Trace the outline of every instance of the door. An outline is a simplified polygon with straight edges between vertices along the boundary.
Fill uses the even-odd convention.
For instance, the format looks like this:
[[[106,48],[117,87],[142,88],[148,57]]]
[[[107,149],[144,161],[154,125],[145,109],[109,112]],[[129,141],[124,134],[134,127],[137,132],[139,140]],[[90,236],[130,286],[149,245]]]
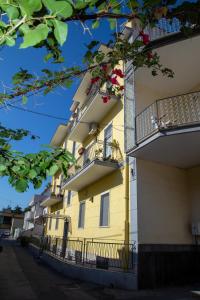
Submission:
[[[63,235],[62,250],[61,255],[64,259],[66,252],[67,242],[69,227],[69,222],[66,220],[65,219],[64,226]]]
[[[104,131],[104,158],[110,158],[112,155],[112,148],[110,144],[112,141],[112,124],[108,125]]]

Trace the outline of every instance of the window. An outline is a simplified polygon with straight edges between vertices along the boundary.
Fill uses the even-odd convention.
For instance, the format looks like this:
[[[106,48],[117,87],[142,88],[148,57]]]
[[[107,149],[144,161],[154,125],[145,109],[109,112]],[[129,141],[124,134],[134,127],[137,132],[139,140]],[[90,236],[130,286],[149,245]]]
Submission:
[[[60,212],[58,210],[55,224],[55,230],[57,230],[59,226],[59,216]]]
[[[67,205],[69,206],[71,203],[71,190],[68,191],[67,200]]]
[[[72,155],[75,156],[76,144],[76,142],[73,142],[72,151]]]
[[[109,224],[109,193],[107,193],[102,195],[101,195],[100,212],[100,226],[108,226]]]
[[[84,228],[85,211],[85,202],[81,202],[79,208],[79,217],[78,224],[78,228]]]
[[[104,157],[107,158],[111,156],[112,154],[112,149],[110,145],[110,144],[112,141],[112,124],[108,125],[104,131]]]
[[[49,230],[51,230],[52,222],[52,218],[50,218],[49,221]]]

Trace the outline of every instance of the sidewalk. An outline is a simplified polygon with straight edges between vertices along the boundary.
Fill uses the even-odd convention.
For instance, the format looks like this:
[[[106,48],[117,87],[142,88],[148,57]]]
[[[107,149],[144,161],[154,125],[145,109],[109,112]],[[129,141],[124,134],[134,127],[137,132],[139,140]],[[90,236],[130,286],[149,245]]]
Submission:
[[[96,285],[69,279],[63,276],[44,265],[39,261],[31,256],[27,250],[22,248],[12,241],[6,241],[4,244],[4,248],[2,253],[0,253],[0,300],[52,300],[64,300],[68,299],[73,300],[91,300],[100,299],[105,300],[109,299],[124,300],[186,300],[195,299],[192,295],[191,291],[196,287],[173,288],[139,291],[128,291],[105,288]],[[195,289],[199,290],[200,284]]]

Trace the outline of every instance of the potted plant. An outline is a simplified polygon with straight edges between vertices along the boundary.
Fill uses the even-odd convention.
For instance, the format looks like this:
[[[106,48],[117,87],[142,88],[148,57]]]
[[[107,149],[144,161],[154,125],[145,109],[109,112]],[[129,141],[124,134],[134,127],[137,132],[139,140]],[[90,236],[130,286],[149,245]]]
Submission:
[[[103,149],[101,148],[97,149],[95,151],[95,157],[97,157],[97,158],[103,153]]]

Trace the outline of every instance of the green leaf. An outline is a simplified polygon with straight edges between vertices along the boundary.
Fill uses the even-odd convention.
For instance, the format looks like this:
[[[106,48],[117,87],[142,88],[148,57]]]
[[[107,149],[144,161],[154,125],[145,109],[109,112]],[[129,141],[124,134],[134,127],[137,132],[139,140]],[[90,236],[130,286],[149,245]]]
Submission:
[[[28,31],[24,36],[24,40],[22,44],[21,43],[20,48],[25,48],[37,45],[39,43],[47,38],[49,32],[49,28],[48,26],[44,24],[39,24],[35,29],[31,30]]]
[[[15,39],[13,37],[7,36],[5,37],[6,45],[11,47],[15,45]]]
[[[23,95],[22,98],[22,103],[25,105],[26,104],[28,100],[27,96]]]
[[[116,19],[108,19],[110,24],[110,29],[113,30],[116,28]]]
[[[65,18],[72,16],[73,12],[73,10],[71,4],[65,1],[46,0],[42,0],[43,3],[46,8],[53,14],[55,14]]]
[[[7,26],[5,22],[4,24],[4,22],[0,20],[0,27],[5,28]]]
[[[33,178],[37,177],[37,173],[33,168],[29,173],[29,177],[32,179],[35,179]]]
[[[13,6],[8,6],[6,10],[7,16],[8,14],[9,19],[13,19],[11,20],[16,19],[19,17],[19,12],[17,8]]]
[[[42,6],[41,0],[18,0],[21,12],[22,12],[22,15],[32,16],[33,13],[41,10]]]
[[[28,183],[27,182],[25,179],[20,179],[16,181],[15,185],[15,189],[19,192],[25,192],[28,187]]]
[[[48,54],[44,56],[44,61],[46,62],[53,57],[53,54],[52,53],[48,53]]]
[[[68,31],[68,25],[65,23],[61,21],[55,20],[53,22],[55,30],[54,28],[54,34],[56,39],[61,46],[63,45],[66,40]]]
[[[92,24],[92,28],[94,29],[98,28],[100,24],[99,20],[95,20]]]
[[[56,165],[54,165],[49,169],[48,173],[47,171],[48,176],[53,176],[59,169],[60,168]]]
[[[6,170],[7,169],[5,165],[0,165],[0,172],[2,172]]]

